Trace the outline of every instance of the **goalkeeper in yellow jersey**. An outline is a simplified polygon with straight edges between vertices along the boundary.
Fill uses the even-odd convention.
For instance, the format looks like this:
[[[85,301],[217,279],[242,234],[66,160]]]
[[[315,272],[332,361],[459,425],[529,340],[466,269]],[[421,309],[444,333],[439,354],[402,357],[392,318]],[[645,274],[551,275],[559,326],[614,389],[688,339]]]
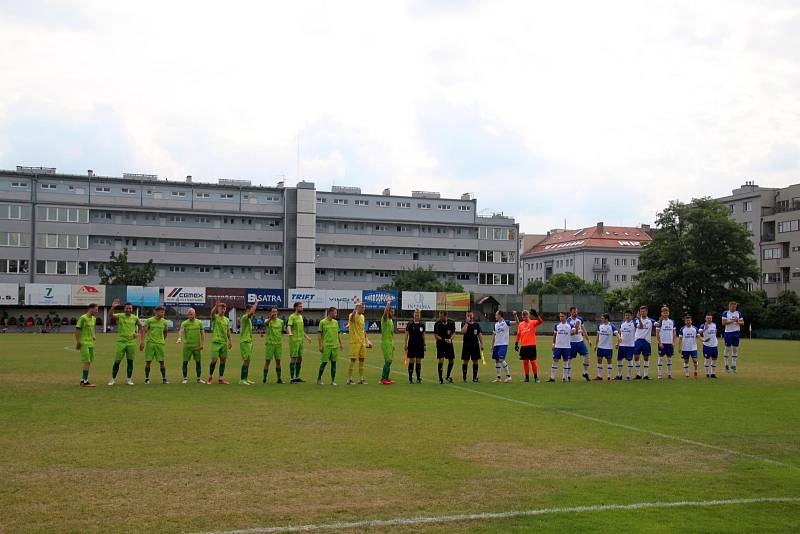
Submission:
[[[348,372],[349,377],[347,383],[349,385],[354,384],[353,373],[356,360],[358,360],[359,372],[359,384],[366,384],[365,377],[365,363],[366,349],[371,347],[371,341],[366,337],[364,310],[364,304],[360,302],[356,302],[354,311],[348,316],[349,324],[349,342],[350,362]]]

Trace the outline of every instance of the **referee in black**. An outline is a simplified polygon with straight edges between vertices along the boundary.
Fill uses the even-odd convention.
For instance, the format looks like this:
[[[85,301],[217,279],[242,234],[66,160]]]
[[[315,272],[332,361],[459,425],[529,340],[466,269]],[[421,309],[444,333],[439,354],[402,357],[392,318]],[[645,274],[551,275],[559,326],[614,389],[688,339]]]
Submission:
[[[471,359],[472,365],[472,379],[473,383],[479,382],[478,377],[479,360],[481,359],[481,354],[483,347],[482,332],[479,324],[474,321],[474,316],[472,312],[467,312],[466,316],[466,320],[462,326],[463,341],[462,350],[462,373],[463,381],[467,382],[467,373],[468,363]]]
[[[436,346],[438,362],[438,369],[439,383],[443,385],[443,367],[444,359],[448,359],[446,379],[449,384],[453,382],[451,375],[454,364],[454,354],[453,339],[456,329],[455,322],[448,318],[446,311],[439,311],[439,317],[434,326],[434,334],[436,341]]]

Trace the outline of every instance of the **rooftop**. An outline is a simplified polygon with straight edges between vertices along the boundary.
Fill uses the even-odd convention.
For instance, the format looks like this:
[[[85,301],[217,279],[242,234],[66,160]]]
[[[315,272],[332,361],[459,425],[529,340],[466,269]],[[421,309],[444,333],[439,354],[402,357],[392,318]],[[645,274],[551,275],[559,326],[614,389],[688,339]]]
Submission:
[[[603,223],[599,223],[595,226],[574,230],[549,231],[547,237],[524,252],[522,257],[545,253],[550,253],[563,249],[597,248],[640,249],[651,240],[649,224],[635,227],[607,226]]]

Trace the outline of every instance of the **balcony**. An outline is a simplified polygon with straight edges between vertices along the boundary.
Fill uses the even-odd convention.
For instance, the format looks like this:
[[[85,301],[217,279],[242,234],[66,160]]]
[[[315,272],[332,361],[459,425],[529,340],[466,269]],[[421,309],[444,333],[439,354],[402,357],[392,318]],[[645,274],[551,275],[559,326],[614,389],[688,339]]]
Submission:
[[[608,273],[610,270],[610,266],[607,264],[602,264],[600,265],[593,265],[592,270],[593,272],[598,273]]]

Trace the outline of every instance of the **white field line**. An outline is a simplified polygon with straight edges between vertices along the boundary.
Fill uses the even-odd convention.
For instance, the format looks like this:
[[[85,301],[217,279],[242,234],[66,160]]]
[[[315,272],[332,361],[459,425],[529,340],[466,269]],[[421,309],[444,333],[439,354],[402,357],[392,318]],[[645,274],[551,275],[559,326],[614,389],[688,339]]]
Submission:
[[[567,513],[572,514],[576,513],[687,507],[703,507],[768,503],[799,503],[800,497],[774,497],[772,498],[754,498],[696,501],[656,502],[647,502],[627,504],[614,504],[506,511],[502,512],[487,512],[471,514],[379,519],[321,524],[309,524],[305,525],[262,527],[238,530],[205,532],[201,534],[256,534],[356,529],[433,524],[473,521],[480,521]]]
[[[63,347],[64,350],[69,351],[76,352],[80,352],[80,351],[74,348],[70,347]]]

